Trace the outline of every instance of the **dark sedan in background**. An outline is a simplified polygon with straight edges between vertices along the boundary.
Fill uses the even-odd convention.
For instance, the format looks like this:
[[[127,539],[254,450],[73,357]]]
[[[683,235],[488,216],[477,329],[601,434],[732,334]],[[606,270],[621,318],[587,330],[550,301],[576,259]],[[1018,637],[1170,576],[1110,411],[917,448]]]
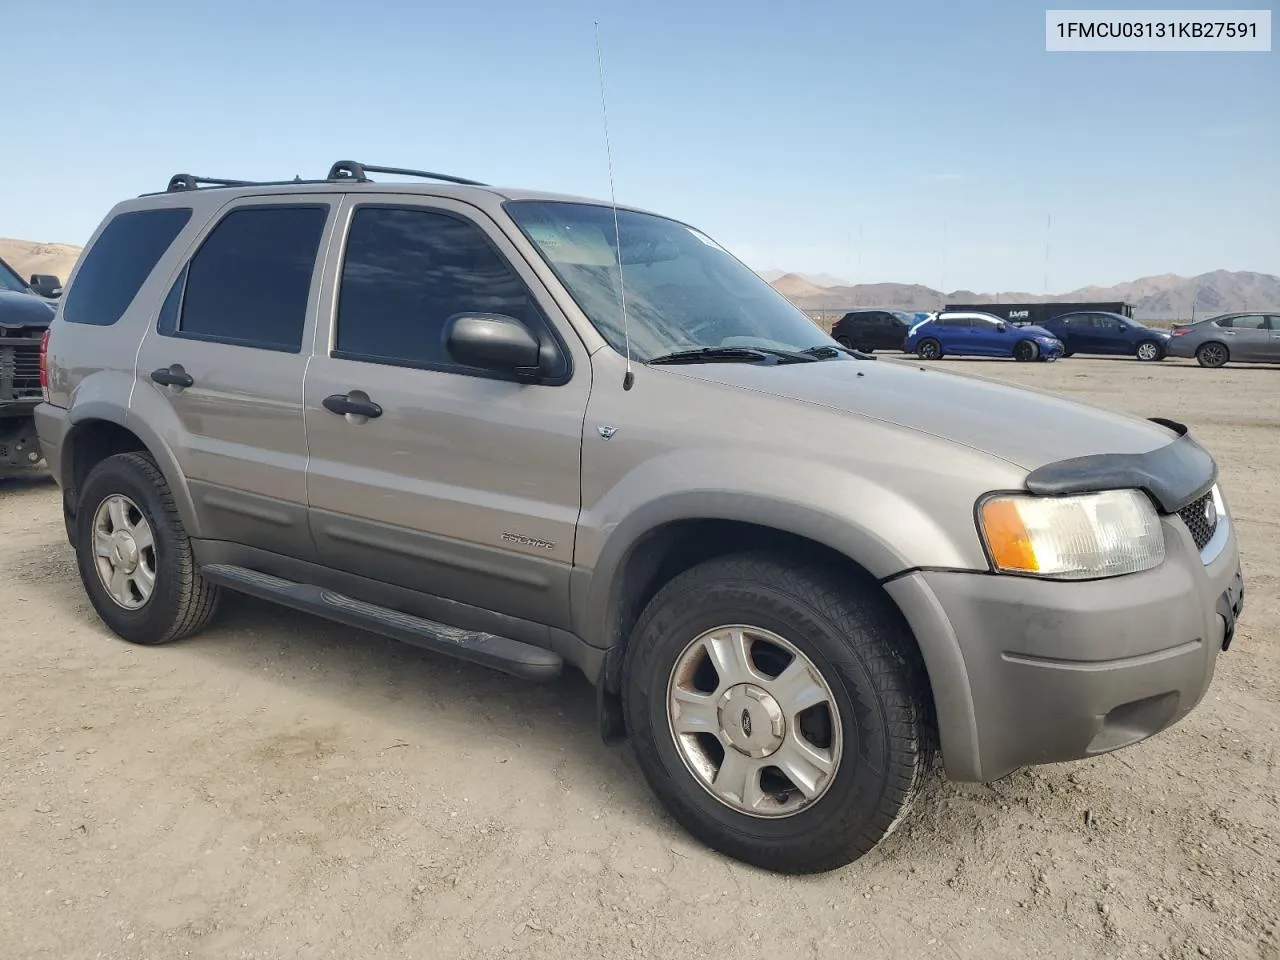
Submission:
[[[863,309],[848,312],[833,325],[831,336],[844,346],[869,353],[879,349],[901,351],[909,329],[914,321],[913,315],[903,311],[879,309]]]
[[[1081,354],[1133,356],[1142,361],[1156,361],[1165,358],[1170,337],[1168,332],[1149,328],[1123,315],[1098,311],[1083,311],[1059,315],[1040,324],[1063,342],[1065,355]]]

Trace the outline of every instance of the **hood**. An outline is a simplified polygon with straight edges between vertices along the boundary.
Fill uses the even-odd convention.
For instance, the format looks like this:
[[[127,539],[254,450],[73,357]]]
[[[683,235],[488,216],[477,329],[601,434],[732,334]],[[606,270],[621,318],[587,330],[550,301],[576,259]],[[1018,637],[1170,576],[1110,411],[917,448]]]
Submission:
[[[0,326],[11,327],[18,327],[36,325],[49,325],[55,314],[55,308],[43,298],[32,294],[0,290]]]
[[[1026,325],[1016,328],[1019,330],[1027,333],[1034,337],[1044,337],[1052,339],[1058,339],[1058,335],[1047,329],[1038,325]]]
[[[991,455],[1029,471],[1055,461],[1096,454],[1149,452],[1177,439],[1172,431],[1145,420],[1112,413],[1037,391],[893,361],[830,361],[776,365],[716,363],[662,367],[664,372],[815,405],[923,433]]]

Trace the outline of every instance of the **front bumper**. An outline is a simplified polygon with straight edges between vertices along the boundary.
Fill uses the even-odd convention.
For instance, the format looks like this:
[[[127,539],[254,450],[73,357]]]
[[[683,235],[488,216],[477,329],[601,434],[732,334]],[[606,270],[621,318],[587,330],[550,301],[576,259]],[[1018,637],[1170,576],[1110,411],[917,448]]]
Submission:
[[[1243,583],[1234,533],[1228,518],[1224,536],[1208,547],[1217,553],[1206,563],[1180,520],[1166,516],[1164,522],[1168,554],[1162,566],[1140,574],[1088,582],[1064,582],[961,572],[918,572],[887,585],[919,639],[934,691],[946,770],[951,779],[990,782],[1024,766],[1085,758],[1134,744],[1175,724],[1200,702],[1212,679],[1218,654],[1230,644],[1243,602]]]

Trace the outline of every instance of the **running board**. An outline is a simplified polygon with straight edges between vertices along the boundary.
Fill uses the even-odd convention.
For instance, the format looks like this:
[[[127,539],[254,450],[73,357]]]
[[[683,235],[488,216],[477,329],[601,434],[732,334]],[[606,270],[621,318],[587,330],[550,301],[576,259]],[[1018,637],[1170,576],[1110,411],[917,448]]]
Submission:
[[[559,654],[516,640],[481,632],[461,629],[358,600],[318,586],[291,581],[242,567],[224,564],[211,564],[201,567],[201,575],[211,583],[349,626],[378,634],[438,653],[491,668],[523,679],[545,681],[556,678],[562,671],[563,661]]]

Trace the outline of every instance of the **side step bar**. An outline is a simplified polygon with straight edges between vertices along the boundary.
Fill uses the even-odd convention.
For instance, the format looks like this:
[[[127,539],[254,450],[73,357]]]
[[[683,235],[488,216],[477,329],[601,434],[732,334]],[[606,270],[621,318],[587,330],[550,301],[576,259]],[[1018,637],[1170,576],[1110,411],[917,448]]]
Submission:
[[[287,580],[242,567],[224,564],[210,564],[201,568],[202,575],[211,583],[350,626],[375,633],[435,652],[487,667],[527,680],[544,681],[556,678],[562,672],[563,660],[557,653],[519,641],[486,633],[460,629],[358,600],[321,587]]]

